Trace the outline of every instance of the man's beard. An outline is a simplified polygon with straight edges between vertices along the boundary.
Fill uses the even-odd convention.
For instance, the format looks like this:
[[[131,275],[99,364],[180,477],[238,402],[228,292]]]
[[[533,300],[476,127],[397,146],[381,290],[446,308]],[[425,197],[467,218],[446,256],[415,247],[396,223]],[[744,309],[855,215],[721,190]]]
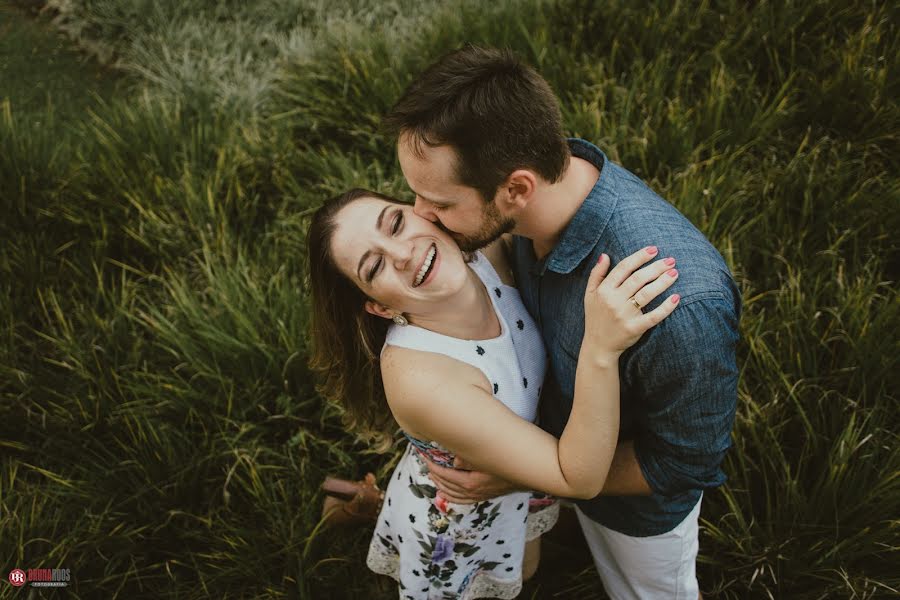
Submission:
[[[481,249],[498,239],[504,234],[511,232],[515,226],[514,219],[502,217],[493,202],[487,202],[484,207],[482,214],[483,220],[481,228],[473,235],[463,235],[445,229],[456,242],[463,252],[472,252]]]

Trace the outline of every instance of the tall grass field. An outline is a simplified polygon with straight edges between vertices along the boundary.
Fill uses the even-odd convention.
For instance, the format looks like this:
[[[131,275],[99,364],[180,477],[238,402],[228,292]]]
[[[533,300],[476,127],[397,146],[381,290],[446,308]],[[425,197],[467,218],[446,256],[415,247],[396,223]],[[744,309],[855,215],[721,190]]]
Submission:
[[[0,572],[0,598],[171,598],[395,599],[395,584],[368,571],[364,563],[371,529],[329,530],[320,524],[321,482],[326,473],[356,479],[370,469],[384,482],[403,447],[378,455],[342,427],[340,410],[318,396],[307,362],[308,301],[304,239],[309,215],[325,198],[356,185],[411,198],[380,120],[412,78],[440,55],[467,42],[512,48],[545,76],[561,101],[567,134],[591,140],[671,202],[704,232],[725,258],[742,290],[739,402],[725,485],[703,496],[698,573],[704,596],[712,598],[886,598],[900,595],[900,107],[900,11],[894,3],[870,1],[447,0],[259,0],[52,0],[0,4]],[[523,598],[606,598],[589,557],[583,551],[555,564],[549,555]],[[11,586],[6,578],[13,568],[69,568],[72,580],[64,590]]]

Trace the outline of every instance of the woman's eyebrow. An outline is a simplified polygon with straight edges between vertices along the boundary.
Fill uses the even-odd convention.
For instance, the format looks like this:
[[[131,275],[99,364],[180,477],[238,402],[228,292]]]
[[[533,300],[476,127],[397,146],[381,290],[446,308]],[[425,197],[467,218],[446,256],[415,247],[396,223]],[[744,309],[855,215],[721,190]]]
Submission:
[[[376,221],[376,232],[381,230],[385,214],[390,207],[390,204],[386,204],[385,206],[379,214]],[[371,253],[368,249],[362,256],[358,264],[357,271],[358,280],[362,281],[364,280],[360,273],[361,268]]]

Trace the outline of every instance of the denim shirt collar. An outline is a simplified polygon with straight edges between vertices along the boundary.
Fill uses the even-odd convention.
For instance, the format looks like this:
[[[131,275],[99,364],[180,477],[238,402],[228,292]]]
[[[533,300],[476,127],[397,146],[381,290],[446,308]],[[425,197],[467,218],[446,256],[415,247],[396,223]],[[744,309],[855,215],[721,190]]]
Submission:
[[[567,274],[573,271],[595,248],[616,206],[618,198],[616,188],[611,181],[612,175],[606,156],[598,147],[584,140],[570,137],[567,141],[573,156],[586,160],[599,169],[600,175],[579,209],[564,230],[559,241],[550,253],[534,265],[534,272],[538,275],[543,275],[547,269],[560,274]]]

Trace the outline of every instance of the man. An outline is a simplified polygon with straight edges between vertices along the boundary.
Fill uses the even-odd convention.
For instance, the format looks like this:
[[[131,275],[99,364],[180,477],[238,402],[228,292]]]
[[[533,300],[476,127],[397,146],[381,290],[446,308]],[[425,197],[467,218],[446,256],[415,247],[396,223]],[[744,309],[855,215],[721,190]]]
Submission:
[[[584,330],[583,294],[590,270],[604,251],[615,263],[643,246],[657,245],[661,256],[677,258],[679,279],[670,291],[681,294],[680,308],[620,358],[621,428],[616,454],[603,491],[596,499],[576,502],[576,512],[606,590],[614,598],[693,598],[699,595],[695,569],[701,491],[721,485],[725,478],[720,466],[730,441],[736,403],[737,370],[734,358],[741,299],[721,255],[685,217],[628,171],[610,162],[600,149],[586,141],[563,137],[559,104],[545,80],[509,52],[467,46],[438,60],[411,84],[385,120],[397,137],[399,163],[416,198],[415,213],[443,225],[467,251],[482,247],[508,232],[514,233],[510,255],[522,298],[541,328],[550,357],[552,376],[545,386],[539,424],[559,437],[571,410],[577,359]],[[431,475],[442,495],[455,502],[473,502],[510,492],[513,486],[489,474],[432,465]],[[635,310],[651,310],[660,300],[645,305],[635,297]]]

